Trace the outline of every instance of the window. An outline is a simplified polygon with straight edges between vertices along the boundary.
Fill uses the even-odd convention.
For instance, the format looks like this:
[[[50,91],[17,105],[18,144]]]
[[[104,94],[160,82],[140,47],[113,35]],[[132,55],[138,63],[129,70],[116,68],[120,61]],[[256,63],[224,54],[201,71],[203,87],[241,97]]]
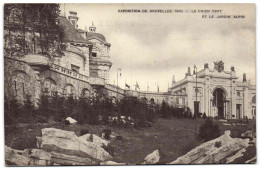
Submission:
[[[73,72],[77,72],[78,74],[80,67],[72,64],[71,64],[71,69]]]
[[[237,96],[240,96],[240,92],[237,92]]]
[[[56,90],[56,83],[53,79],[47,78],[44,80],[43,86],[44,84],[44,88],[42,89],[44,89],[44,93],[47,94],[51,94],[51,92],[55,92]]]
[[[97,57],[97,53],[93,52],[92,53],[92,57]]]
[[[179,104],[179,97],[176,97],[176,104]]]
[[[82,91],[81,96],[84,98],[86,98],[90,96],[90,91],[87,89],[85,87]]]
[[[69,84],[66,84],[63,90],[63,94],[67,95],[65,96],[70,96],[74,94],[75,93],[75,89],[73,85]]]

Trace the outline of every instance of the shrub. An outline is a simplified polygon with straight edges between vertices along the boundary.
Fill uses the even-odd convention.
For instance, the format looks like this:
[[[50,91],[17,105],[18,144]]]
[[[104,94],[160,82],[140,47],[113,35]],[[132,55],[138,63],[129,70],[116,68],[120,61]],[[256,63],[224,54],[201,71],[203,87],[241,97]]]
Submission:
[[[199,140],[203,140],[205,142],[216,138],[220,136],[220,132],[219,127],[217,124],[213,124],[213,121],[211,119],[207,119],[200,127],[198,137]]]
[[[106,145],[108,146],[103,145],[102,148],[106,151],[112,156],[116,155],[115,154],[115,146],[113,146],[110,144]]]
[[[80,136],[84,135],[89,133],[89,130],[87,129],[81,129],[80,132]]]
[[[115,140],[119,141],[123,141],[123,137],[121,136],[116,136]]]
[[[221,141],[216,141],[218,142],[215,142],[214,146],[218,148],[221,147]]]
[[[88,141],[93,142],[93,134],[90,134],[90,136],[88,140]]]
[[[207,117],[205,111],[203,114],[203,119],[206,119]]]
[[[4,117],[4,124],[6,125],[10,125],[15,123],[15,122],[14,118],[10,116],[10,115],[6,113]]]
[[[65,119],[64,124],[68,126],[69,124],[70,126],[70,123],[67,119],[66,121]]]
[[[108,140],[110,139],[110,137],[111,133],[112,133],[110,129],[104,129],[102,133],[104,133],[104,138]]]
[[[23,134],[23,135],[19,137],[15,137],[12,139],[10,147],[18,150],[22,150],[32,148],[37,148],[36,144],[36,140],[37,141],[35,137],[34,138],[29,134]]]
[[[35,123],[48,123],[48,119],[46,117],[40,116],[36,116],[35,121]]]

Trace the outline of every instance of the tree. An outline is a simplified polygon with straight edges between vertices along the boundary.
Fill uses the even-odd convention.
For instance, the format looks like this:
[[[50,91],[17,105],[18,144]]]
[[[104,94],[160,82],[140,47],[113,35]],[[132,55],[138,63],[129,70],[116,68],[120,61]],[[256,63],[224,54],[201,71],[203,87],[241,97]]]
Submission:
[[[62,55],[60,47],[63,39],[64,33],[64,28],[58,24],[58,19],[60,12],[59,7],[61,6],[58,4],[5,4],[4,9],[4,15],[5,45],[5,56],[9,55],[13,56],[15,52],[23,55],[29,53],[38,53],[36,46],[37,40],[38,38],[41,51],[40,53],[49,57],[53,55]],[[19,50],[19,52],[16,51]]]
[[[24,106],[23,104],[23,110],[22,117],[25,118],[30,121],[34,116],[35,115],[34,111],[35,113],[35,108],[33,102],[31,100],[31,96],[27,94],[25,96]]]
[[[51,114],[50,111],[50,100],[49,93],[48,89],[45,89],[42,94],[40,98],[38,109],[38,111],[37,111],[39,115],[43,116],[47,116],[47,117]]]
[[[212,120],[208,118],[200,127],[198,137],[199,140],[203,140],[205,142],[216,138],[220,136],[220,132],[219,127],[216,123],[215,125]]]
[[[4,70],[5,100],[9,116],[11,113],[11,106],[15,102],[11,101],[16,99],[16,95],[14,93],[14,75],[15,70],[23,64],[20,60],[23,56],[29,53],[39,53],[37,49],[37,39],[40,39],[41,54],[43,54],[51,58],[53,56],[62,55],[61,46],[64,34],[64,30],[58,23],[58,19],[60,11],[59,8],[59,4],[4,4],[4,54],[5,60]]]

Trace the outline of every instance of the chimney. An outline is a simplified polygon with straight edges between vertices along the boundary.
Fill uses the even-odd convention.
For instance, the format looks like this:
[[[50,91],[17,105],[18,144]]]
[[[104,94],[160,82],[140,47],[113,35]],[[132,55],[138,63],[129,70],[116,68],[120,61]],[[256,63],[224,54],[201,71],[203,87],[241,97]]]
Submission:
[[[247,82],[246,77],[246,73],[243,73],[243,82]]]
[[[186,75],[191,76],[191,70],[189,66],[188,69],[188,74]]]

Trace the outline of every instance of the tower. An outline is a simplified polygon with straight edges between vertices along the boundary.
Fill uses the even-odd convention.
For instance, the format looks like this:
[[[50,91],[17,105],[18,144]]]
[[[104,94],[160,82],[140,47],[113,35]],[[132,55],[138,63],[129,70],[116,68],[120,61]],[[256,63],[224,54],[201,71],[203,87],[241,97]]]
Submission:
[[[173,75],[172,78],[172,85],[175,84],[175,75]]]
[[[77,23],[78,19],[77,12],[73,11],[69,11],[70,16],[69,14],[68,18],[72,24],[75,28],[76,30],[78,27]]]
[[[94,24],[92,20],[92,24],[89,28],[90,33],[91,32],[94,32],[95,34],[96,30],[96,26],[95,28]]]

